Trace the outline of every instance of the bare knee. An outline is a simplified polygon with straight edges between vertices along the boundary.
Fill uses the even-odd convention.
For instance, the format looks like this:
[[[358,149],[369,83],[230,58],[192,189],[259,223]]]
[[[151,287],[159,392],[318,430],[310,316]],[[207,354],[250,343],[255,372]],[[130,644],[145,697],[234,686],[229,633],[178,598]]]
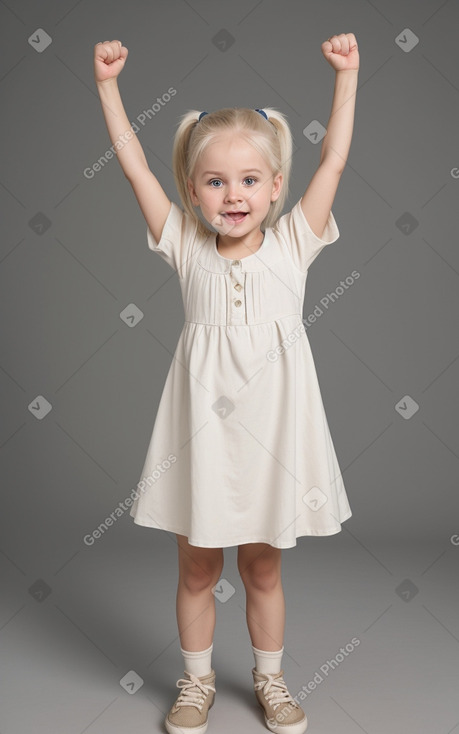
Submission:
[[[187,539],[183,540],[187,542],[179,541],[179,582],[191,593],[195,594],[212,588],[217,582],[220,577],[223,566],[223,552],[221,548],[199,548],[188,544]]]
[[[257,557],[253,558],[248,562],[243,556],[238,557],[238,568],[240,575],[245,587],[265,592],[270,592],[280,583],[281,575],[280,554],[262,554]]]
[[[215,586],[220,576],[221,570],[214,565],[200,566],[196,564],[185,564],[179,573],[179,580],[189,592],[194,594],[209,590]]]

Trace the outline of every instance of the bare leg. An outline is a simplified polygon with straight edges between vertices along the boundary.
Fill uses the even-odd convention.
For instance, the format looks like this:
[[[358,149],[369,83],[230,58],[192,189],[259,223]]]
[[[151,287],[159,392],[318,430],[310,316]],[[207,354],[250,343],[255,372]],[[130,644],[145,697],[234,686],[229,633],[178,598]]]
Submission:
[[[238,569],[246,591],[246,615],[249,632],[253,646],[266,651],[276,651],[281,649],[283,645],[285,622],[285,601],[281,577],[281,550],[265,543],[249,543],[238,546]]]
[[[202,548],[190,545],[186,536],[176,534],[177,539],[179,560],[179,577],[176,600],[176,611],[181,647],[188,651],[200,651],[208,648],[212,643],[216,621],[215,598],[212,589],[219,579],[223,566],[223,548]]]

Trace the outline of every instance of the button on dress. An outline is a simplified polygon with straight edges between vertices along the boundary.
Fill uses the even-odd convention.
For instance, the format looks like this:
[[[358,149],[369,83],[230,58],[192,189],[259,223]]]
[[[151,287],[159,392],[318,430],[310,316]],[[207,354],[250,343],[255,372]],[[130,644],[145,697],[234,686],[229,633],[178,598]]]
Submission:
[[[137,492],[129,513],[136,524],[185,535],[191,545],[202,547],[225,547],[260,541],[281,549],[297,546],[297,537],[333,535],[341,530],[341,523],[352,515],[325,413],[311,349],[302,318],[303,305],[308,268],[323,248],[339,239],[339,230],[331,210],[322,239],[313,234],[299,201],[270,228],[265,229],[262,245],[256,252],[237,260],[222,256],[217,249],[217,233],[199,236],[195,221],[173,201],[158,244],[147,226],[147,245],[177,272],[183,300],[185,320],[163,389]]]

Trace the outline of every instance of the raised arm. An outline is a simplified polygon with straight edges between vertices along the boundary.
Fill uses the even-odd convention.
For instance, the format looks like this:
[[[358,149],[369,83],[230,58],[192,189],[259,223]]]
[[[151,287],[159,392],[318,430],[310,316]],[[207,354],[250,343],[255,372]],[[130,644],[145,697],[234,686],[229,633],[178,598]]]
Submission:
[[[323,54],[335,71],[335,85],[331,111],[326,134],[323,138],[319,165],[310,182],[301,200],[302,210],[313,231],[318,237],[322,237],[324,230],[347,159],[351,143],[354,121],[354,116],[359,65],[358,45],[353,33],[334,35],[321,46]]]
[[[117,80],[119,74],[123,68],[129,51],[117,40],[96,44],[94,48],[94,71],[96,84],[110,138],[118,160],[126,177],[131,184],[140,207],[155,240],[159,242],[164,225],[171,207],[171,203],[159,182],[149,168],[141,145],[129,121],[122,102]]]

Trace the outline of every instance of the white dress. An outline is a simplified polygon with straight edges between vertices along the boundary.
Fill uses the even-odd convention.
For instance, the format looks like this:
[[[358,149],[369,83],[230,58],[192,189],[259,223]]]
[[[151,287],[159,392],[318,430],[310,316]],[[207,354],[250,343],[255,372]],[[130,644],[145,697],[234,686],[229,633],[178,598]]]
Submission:
[[[147,226],[147,245],[177,271],[183,297],[185,321],[164,386],[135,501],[129,511],[136,524],[170,531],[186,536],[190,544],[201,547],[225,547],[260,541],[281,549],[297,546],[296,537],[331,535],[341,531],[341,523],[352,515],[327,421],[309,341],[301,318],[308,268],[325,245],[333,243],[340,235],[332,211],[321,240],[312,232],[298,201],[291,211],[280,217],[274,227],[266,229],[260,250],[235,261],[217,252],[216,233],[199,237],[193,219],[173,202],[158,244]]]

